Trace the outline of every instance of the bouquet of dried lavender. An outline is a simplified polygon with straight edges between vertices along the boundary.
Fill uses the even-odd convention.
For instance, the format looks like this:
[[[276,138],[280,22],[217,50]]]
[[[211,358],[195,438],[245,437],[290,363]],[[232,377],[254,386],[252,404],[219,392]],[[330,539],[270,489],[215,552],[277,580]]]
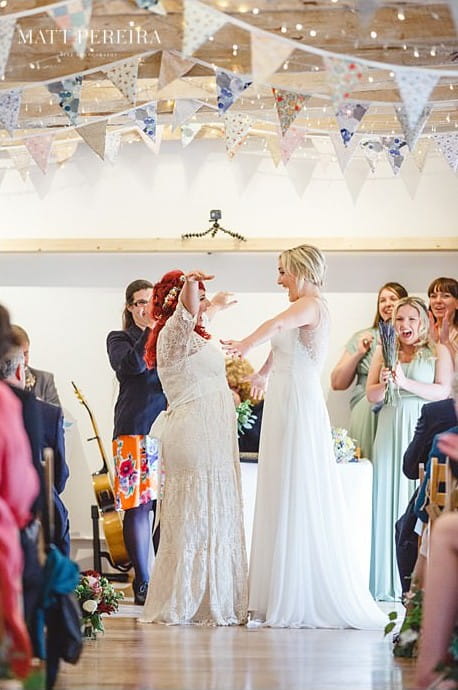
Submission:
[[[393,377],[393,373],[397,364],[397,344],[396,333],[394,327],[390,321],[385,322],[379,321],[379,330],[384,366],[390,369],[392,373],[386,384],[384,399],[384,404],[392,406],[396,404],[399,393]]]

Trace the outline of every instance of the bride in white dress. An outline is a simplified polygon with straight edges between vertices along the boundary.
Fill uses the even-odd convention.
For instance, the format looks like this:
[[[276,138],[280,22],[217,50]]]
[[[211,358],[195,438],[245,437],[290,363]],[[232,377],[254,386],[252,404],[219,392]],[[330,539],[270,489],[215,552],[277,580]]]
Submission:
[[[263,415],[259,455],[258,478],[249,575],[249,609],[252,619],[273,627],[382,629],[387,621],[369,593],[368,584],[359,568],[352,541],[352,529],[337,471],[332,442],[330,423],[320,381],[320,372],[328,344],[329,318],[327,307],[320,293],[326,267],[324,258],[318,249],[303,245],[280,254],[278,284],[288,289],[291,306],[262,325],[241,341],[223,341],[226,352],[234,356],[245,356],[249,349],[271,339],[272,351],[264,366],[252,379],[253,389],[264,389],[266,376],[270,374]]]

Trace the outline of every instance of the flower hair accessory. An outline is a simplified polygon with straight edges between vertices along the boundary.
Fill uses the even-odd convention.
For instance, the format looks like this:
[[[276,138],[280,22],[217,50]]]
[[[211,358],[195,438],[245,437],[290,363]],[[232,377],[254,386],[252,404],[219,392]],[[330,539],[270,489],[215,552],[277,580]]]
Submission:
[[[182,288],[177,286],[170,289],[165,298],[163,304],[163,308],[165,309],[171,306],[176,300]]]

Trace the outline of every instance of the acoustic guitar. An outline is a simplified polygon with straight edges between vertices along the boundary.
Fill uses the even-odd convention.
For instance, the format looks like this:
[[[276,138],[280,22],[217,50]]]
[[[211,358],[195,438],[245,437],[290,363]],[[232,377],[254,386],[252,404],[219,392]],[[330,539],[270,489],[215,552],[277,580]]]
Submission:
[[[100,516],[109,553],[114,566],[128,566],[130,561],[123,538],[122,520],[119,513],[115,508],[115,500],[107,458],[95,418],[86,400],[72,380],[73,388],[78,399],[87,411],[95,434],[87,441],[96,440],[102,459],[102,468],[96,472],[92,473],[92,481]]]

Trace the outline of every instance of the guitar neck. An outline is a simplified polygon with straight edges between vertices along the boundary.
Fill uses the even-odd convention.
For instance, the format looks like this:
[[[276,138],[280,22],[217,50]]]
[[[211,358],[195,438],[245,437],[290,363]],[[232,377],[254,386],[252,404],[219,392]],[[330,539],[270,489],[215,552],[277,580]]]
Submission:
[[[85,408],[89,416],[94,433],[94,436],[87,440],[96,440],[101,455],[102,461],[102,467],[99,471],[93,474],[110,474],[110,469],[108,463],[106,452],[101,439],[97,423],[91,409],[73,381],[72,382],[73,387],[78,398]]]

